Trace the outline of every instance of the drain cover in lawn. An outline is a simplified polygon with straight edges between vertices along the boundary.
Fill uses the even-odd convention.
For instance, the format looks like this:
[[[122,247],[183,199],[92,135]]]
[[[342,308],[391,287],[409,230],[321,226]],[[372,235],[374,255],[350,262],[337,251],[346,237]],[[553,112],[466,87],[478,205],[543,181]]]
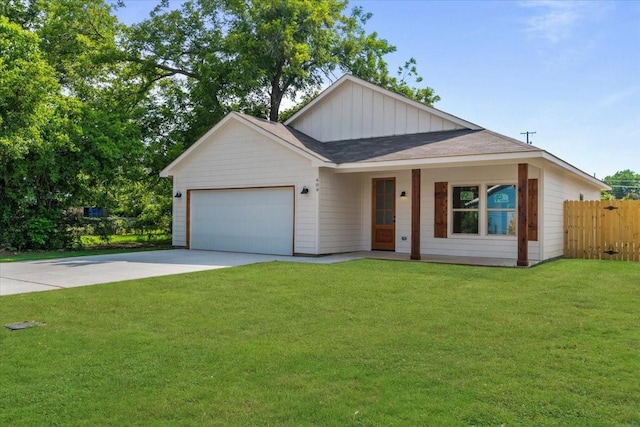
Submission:
[[[13,323],[3,325],[7,328],[11,330],[19,330],[28,328],[36,326],[44,326],[45,324],[44,322],[36,321],[24,321],[26,322]]]

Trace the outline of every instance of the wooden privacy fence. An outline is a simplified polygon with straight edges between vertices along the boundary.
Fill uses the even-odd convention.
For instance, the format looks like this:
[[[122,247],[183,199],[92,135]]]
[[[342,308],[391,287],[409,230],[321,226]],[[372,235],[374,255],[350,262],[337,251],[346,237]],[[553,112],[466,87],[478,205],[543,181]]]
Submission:
[[[609,201],[603,200],[601,201],[564,201],[564,256],[570,258],[636,261],[640,261],[640,200],[619,200]]]

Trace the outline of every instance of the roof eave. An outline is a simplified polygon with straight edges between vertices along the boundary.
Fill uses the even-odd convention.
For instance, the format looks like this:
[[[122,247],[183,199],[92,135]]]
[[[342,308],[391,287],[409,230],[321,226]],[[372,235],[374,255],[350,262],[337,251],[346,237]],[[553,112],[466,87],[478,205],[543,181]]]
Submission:
[[[554,164],[563,169],[568,170],[578,176],[581,180],[590,184],[602,190],[611,190],[610,186],[598,179],[592,176],[572,165],[563,160],[548,152],[543,150],[543,158],[548,161]]]
[[[447,156],[429,158],[398,160],[376,161],[361,162],[341,163],[336,166],[336,172],[340,173],[363,172],[368,171],[415,168],[433,168],[458,166],[498,164],[510,161],[520,161],[530,159],[538,159],[542,157],[543,150],[525,152],[517,152],[490,154]]]
[[[562,169],[570,172],[586,183],[602,190],[611,190],[610,186],[603,182],[553,155],[544,150],[535,150],[535,151],[503,153],[453,156],[401,160],[354,162],[337,164],[335,168],[337,173],[345,173],[378,171],[398,169],[455,167],[460,166],[501,164],[501,163],[528,160],[539,166],[544,161],[549,162]]]

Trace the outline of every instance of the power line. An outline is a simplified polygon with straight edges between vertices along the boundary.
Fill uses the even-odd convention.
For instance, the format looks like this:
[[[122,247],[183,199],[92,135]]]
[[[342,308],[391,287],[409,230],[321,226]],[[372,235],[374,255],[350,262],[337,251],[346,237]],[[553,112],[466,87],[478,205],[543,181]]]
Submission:
[[[525,135],[526,133],[526,143],[528,144],[532,144],[532,140],[530,143],[529,136],[530,135],[536,134],[536,131],[525,131],[527,132],[522,132],[519,134]]]

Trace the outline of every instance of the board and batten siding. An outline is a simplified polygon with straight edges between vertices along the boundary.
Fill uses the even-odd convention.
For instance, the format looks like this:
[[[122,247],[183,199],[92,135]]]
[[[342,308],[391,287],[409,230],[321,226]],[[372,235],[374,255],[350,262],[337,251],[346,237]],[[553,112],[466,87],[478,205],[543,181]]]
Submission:
[[[512,259],[517,259],[517,236],[498,236],[484,235],[486,219],[486,210],[482,206],[479,213],[480,235],[451,235],[451,186],[468,185],[517,184],[518,172],[518,164],[499,165],[458,168],[444,168],[422,169],[421,179],[421,253],[428,255],[461,256]],[[435,238],[434,188],[436,182],[447,182],[449,189],[449,204],[447,208],[448,222],[447,238]],[[529,241],[529,259],[533,261],[540,261],[540,241]],[[539,178],[541,170],[529,164],[529,178]]]
[[[295,222],[294,253],[317,254],[316,226],[317,210],[317,193],[313,191],[303,195],[299,193],[304,185],[312,189],[318,176],[318,168],[312,166],[311,161],[297,154],[244,125],[232,120],[216,132],[214,141],[206,141],[186,159],[173,173],[173,193],[182,192],[182,198],[174,198],[173,209],[173,246],[186,246],[186,214],[187,190],[289,186],[294,186]]]
[[[384,136],[462,129],[464,128],[457,124],[390,96],[351,82],[346,82],[340,89],[325,99],[310,112],[296,120],[291,125],[298,130],[318,140],[323,142]]]
[[[564,252],[564,201],[569,200],[580,200],[581,194],[584,200],[600,200],[600,191],[582,183],[568,174],[558,170],[549,168],[544,171],[542,180],[544,196],[543,215],[539,217],[544,225],[542,230],[543,236],[543,259],[549,259],[563,256]]]
[[[319,199],[319,254],[327,254],[362,250],[361,243],[361,222],[362,207],[360,198],[361,188],[361,180],[357,174],[336,174],[332,169],[320,168],[318,185],[317,187]],[[316,191],[313,187],[310,191]]]

